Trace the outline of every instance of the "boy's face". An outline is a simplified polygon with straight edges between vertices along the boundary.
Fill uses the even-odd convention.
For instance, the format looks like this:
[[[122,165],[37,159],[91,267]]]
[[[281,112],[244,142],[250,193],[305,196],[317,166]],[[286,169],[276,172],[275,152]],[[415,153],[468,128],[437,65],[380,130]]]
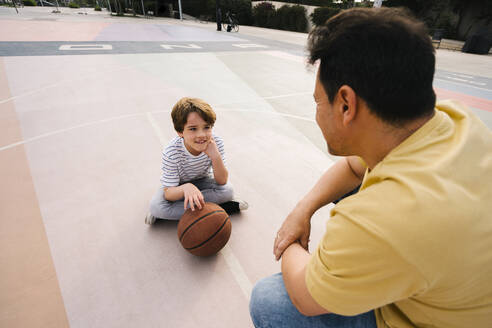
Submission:
[[[184,143],[187,150],[192,154],[196,156],[205,151],[212,136],[212,126],[202,119],[200,115],[196,112],[192,112],[188,114],[186,125],[185,123],[184,127],[183,132],[178,132],[178,135],[184,139]]]

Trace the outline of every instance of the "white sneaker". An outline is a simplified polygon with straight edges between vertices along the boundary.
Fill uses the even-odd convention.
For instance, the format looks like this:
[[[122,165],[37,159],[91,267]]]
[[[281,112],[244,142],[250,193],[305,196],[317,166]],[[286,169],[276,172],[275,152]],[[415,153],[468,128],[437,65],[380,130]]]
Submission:
[[[146,215],[145,219],[145,223],[149,225],[151,225],[156,221],[156,217],[154,217],[150,212]]]
[[[232,200],[238,203],[239,205],[239,209],[242,211],[247,210],[249,208],[249,204],[246,201],[242,200],[234,199],[236,200]]]

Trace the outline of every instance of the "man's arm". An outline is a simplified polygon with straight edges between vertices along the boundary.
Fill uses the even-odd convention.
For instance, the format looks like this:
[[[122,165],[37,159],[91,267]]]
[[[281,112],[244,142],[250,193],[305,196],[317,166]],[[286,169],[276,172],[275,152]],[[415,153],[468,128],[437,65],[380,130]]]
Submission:
[[[292,243],[285,251],[282,257],[282,273],[285,286],[291,301],[300,313],[306,316],[312,316],[330,313],[322,307],[313,299],[308,290],[305,280],[305,274],[307,265],[310,259],[310,255],[299,243]]]
[[[361,184],[365,172],[365,168],[360,160],[360,158],[355,156],[348,156],[338,161],[328,170],[324,174],[308,194],[301,200],[300,205],[308,209],[312,216],[318,209],[338,199],[347,193],[351,191]]]
[[[365,172],[365,168],[359,157],[353,156],[349,156],[337,161],[331,168],[327,170],[305,197],[298,203],[294,209],[285,220],[282,226],[279,230],[274,245],[274,254],[277,260],[281,257],[285,249],[294,242],[300,241],[302,247],[307,250],[310,232],[310,221],[312,216],[318,209],[335,200],[341,197],[361,184]]]

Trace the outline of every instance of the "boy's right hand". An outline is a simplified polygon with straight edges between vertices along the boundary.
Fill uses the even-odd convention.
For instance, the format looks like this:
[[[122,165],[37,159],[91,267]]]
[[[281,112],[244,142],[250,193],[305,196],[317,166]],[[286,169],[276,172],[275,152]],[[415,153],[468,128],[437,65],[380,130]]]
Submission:
[[[184,196],[184,210],[186,211],[188,204],[192,211],[196,210],[195,209],[195,204],[198,209],[202,209],[202,207],[205,203],[203,196],[201,192],[194,184],[190,183],[185,183],[187,184],[182,185]]]

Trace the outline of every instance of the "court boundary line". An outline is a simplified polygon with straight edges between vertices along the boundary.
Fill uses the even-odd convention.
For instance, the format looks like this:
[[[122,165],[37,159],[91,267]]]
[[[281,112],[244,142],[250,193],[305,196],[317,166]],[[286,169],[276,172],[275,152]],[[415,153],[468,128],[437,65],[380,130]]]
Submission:
[[[93,125],[101,124],[105,123],[133,117],[143,116],[147,116],[147,119],[153,113],[169,113],[171,110],[167,110],[163,111],[154,111],[142,113],[138,113],[122,115],[104,119],[102,120],[84,123],[70,127],[49,132],[20,141],[7,145],[0,147],[0,151],[6,150],[42,139],[48,137],[66,132]],[[258,113],[272,114],[301,120],[308,121],[315,123],[315,120],[304,117],[280,112],[270,111],[263,111],[244,109],[239,109],[223,110],[217,109],[216,112],[235,112]],[[158,137],[161,145],[165,139],[160,131]],[[150,121],[152,126],[158,127],[157,123],[153,117]]]

